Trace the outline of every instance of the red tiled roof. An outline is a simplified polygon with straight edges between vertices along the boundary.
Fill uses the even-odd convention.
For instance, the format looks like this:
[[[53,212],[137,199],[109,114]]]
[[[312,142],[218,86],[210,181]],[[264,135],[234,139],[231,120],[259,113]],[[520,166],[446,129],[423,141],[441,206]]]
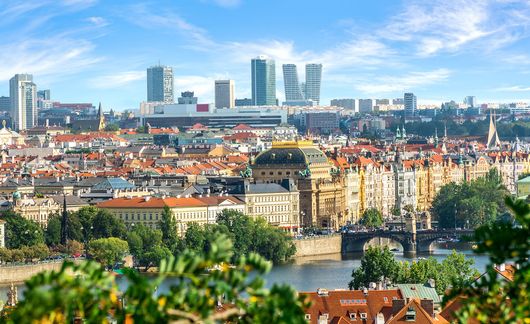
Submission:
[[[102,208],[164,208],[165,206],[172,207],[202,207],[207,205],[203,202],[193,197],[185,198],[181,198],[173,197],[163,198],[151,197],[147,199],[144,197],[137,197],[133,198],[117,198],[102,202],[97,204],[97,207]]]

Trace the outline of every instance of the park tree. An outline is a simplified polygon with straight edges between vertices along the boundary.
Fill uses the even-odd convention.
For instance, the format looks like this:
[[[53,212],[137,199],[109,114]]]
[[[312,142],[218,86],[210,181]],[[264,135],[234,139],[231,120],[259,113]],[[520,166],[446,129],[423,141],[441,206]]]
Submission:
[[[105,126],[105,131],[110,131],[115,132],[120,130],[120,128],[118,124],[109,124]]]
[[[109,238],[104,238],[96,239],[90,242],[88,246],[89,250],[89,254],[93,259],[97,261],[102,265],[106,267],[111,267],[117,262],[121,261],[128,251],[128,242],[114,237]]]
[[[161,260],[167,258],[171,253],[169,249],[163,245],[162,238],[162,234],[160,230],[151,228],[140,224],[135,226],[133,230],[128,233],[127,238],[130,253],[133,255],[135,263],[139,266],[143,266],[146,272],[151,267],[159,264]]]
[[[127,301],[124,305],[117,299],[118,289],[114,276],[102,270],[100,266],[91,262],[84,262],[77,264],[66,262],[60,271],[39,274],[28,281],[24,298],[3,320],[8,323],[45,322],[64,322],[85,321],[89,323],[113,322],[164,323],[172,322],[185,323],[301,323],[306,323],[304,310],[310,305],[289,286],[276,284],[269,290],[265,288],[262,276],[270,270],[271,264],[255,253],[240,258],[230,267],[226,265],[232,260],[233,247],[229,239],[222,234],[211,238],[211,249],[205,253],[186,251],[177,257],[171,257],[161,263],[158,275],[154,278],[147,278],[133,271],[124,270],[124,275],[129,284],[122,296]],[[171,286],[166,292],[154,293],[155,289],[168,277],[172,277]],[[229,303],[230,307],[220,309],[217,303]]]
[[[44,243],[44,234],[42,228],[35,222],[22,217],[19,215],[11,211],[7,211],[2,214],[2,219],[6,221],[5,228],[5,237],[6,247],[13,249],[17,249],[26,246],[30,246]]]
[[[458,322],[467,323],[471,321],[482,323],[523,323],[530,318],[530,298],[528,292],[530,288],[530,240],[530,206],[523,200],[514,200],[509,196],[505,200],[506,205],[512,210],[518,225],[516,226],[510,222],[501,222],[486,224],[476,230],[473,240],[478,242],[475,252],[489,255],[490,261],[486,273],[476,280],[473,285],[466,285],[459,289],[452,290],[450,294],[444,298],[444,304],[458,297],[465,298],[465,302],[456,314]],[[513,280],[500,279],[498,274],[494,269],[495,265],[513,261],[515,269]]]
[[[175,249],[179,241],[177,226],[175,219],[171,210],[168,206],[165,206],[161,215],[161,219],[159,223],[159,227],[162,233],[162,239],[165,246],[171,250]]]
[[[99,209],[93,219],[91,227],[92,229],[92,236],[97,239],[100,238],[108,238],[110,237],[125,238],[127,231],[124,222],[109,211],[104,209]]]
[[[362,287],[368,287],[371,282],[376,282],[388,280],[392,282],[396,282],[396,280],[399,276],[400,266],[398,262],[394,259],[394,256],[388,247],[381,248],[377,247],[369,247],[362,258],[360,267],[352,271],[352,279],[349,284],[349,289],[359,289]]]
[[[45,232],[44,232],[46,244],[50,246],[56,246],[60,244],[61,230],[61,220],[62,216],[58,214],[54,214],[49,218],[47,226]],[[84,234],[82,230],[82,225],[76,212],[68,214],[67,222],[68,240],[83,241],[84,239]]]
[[[438,220],[441,228],[467,227],[476,228],[482,225],[494,222],[498,216],[506,213],[506,207],[504,203],[504,198],[508,193],[504,187],[496,169],[491,169],[486,176],[474,180],[470,182],[464,182],[460,184],[452,183],[443,186],[435,197],[432,206],[433,217]]]
[[[378,209],[374,208],[369,208],[364,211],[361,217],[360,222],[364,226],[373,228],[375,227],[379,227],[383,225],[383,220],[381,212]]]

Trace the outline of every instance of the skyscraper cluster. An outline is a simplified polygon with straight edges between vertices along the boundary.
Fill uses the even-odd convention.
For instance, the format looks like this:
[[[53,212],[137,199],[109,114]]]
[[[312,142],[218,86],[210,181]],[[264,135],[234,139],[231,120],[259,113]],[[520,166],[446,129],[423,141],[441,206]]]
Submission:
[[[306,64],[305,69],[305,75],[306,79],[305,82],[300,83],[298,77],[297,66],[294,64],[283,64],[283,70],[284,82],[286,102],[311,101],[318,105],[320,102],[320,95],[322,72],[322,64]]]

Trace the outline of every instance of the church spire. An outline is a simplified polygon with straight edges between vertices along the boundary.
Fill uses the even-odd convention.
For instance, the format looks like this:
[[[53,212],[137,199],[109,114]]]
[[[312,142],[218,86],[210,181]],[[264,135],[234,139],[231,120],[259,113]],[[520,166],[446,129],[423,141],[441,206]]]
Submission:
[[[63,192],[63,208],[61,222],[61,231],[60,242],[64,247],[67,243],[68,239],[68,228],[67,230],[68,222],[67,204],[66,201],[66,196]]]
[[[487,145],[486,145],[488,149],[496,148],[501,146],[499,145],[501,145],[496,127],[496,122],[495,113],[492,108],[490,111],[490,121],[488,134]]]

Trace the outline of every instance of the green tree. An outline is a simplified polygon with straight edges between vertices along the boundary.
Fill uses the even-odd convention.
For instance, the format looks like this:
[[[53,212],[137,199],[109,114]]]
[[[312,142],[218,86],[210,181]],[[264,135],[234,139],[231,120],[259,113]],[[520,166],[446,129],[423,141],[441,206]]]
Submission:
[[[172,254],[167,247],[163,246],[162,238],[162,234],[160,230],[151,228],[141,224],[136,226],[133,230],[128,233],[127,241],[129,245],[129,250],[133,256],[136,264],[145,267],[146,272],[149,267],[158,265],[161,260]]]
[[[177,258],[172,257],[161,263],[158,277],[151,279],[132,271],[125,271],[124,275],[129,284],[122,297],[128,301],[123,308],[117,297],[118,289],[114,276],[102,270],[99,265],[89,262],[77,264],[66,262],[60,271],[40,274],[28,280],[24,298],[4,320],[8,323],[43,322],[72,322],[76,319],[92,323],[99,323],[108,321],[144,323],[192,322],[215,323],[235,322],[246,323],[306,323],[304,310],[309,306],[290,286],[275,284],[269,291],[265,288],[262,276],[270,270],[271,264],[258,255],[252,253],[237,260],[231,268],[227,264],[232,258],[232,244],[223,234],[211,239],[211,249],[206,253],[184,252]],[[173,279],[169,291],[154,294],[155,289],[169,276]],[[230,307],[222,309],[216,306],[218,302],[229,303]]]
[[[96,239],[101,238],[115,237],[120,238],[125,238],[127,230],[123,221],[117,217],[109,211],[104,209],[99,209],[94,217],[92,221],[91,227],[92,231],[92,237]]]
[[[508,196],[505,201],[506,205],[512,210],[519,225],[515,226],[508,222],[499,222],[484,225],[476,230],[473,240],[479,242],[475,252],[489,254],[490,262],[485,273],[472,285],[467,285],[460,289],[453,289],[450,294],[444,298],[444,304],[459,296],[465,297],[465,302],[457,312],[458,322],[465,323],[472,319],[481,323],[524,323],[530,319],[530,274],[530,230],[530,207],[524,200],[514,200]],[[494,270],[494,266],[510,261],[516,265],[513,280],[500,279],[498,273]]]
[[[109,124],[105,126],[105,131],[113,131],[111,132],[119,131],[120,129],[119,125],[117,124]]]
[[[159,227],[162,232],[162,239],[165,246],[172,250],[175,248],[179,241],[176,221],[171,210],[168,206],[165,206],[161,215],[161,219],[159,223]]]
[[[94,240],[89,243],[89,252],[90,256],[103,265],[107,267],[112,266],[117,262],[121,261],[128,251],[128,242],[114,237],[109,238],[102,238]]]
[[[383,219],[380,211],[375,208],[370,208],[366,210],[365,210],[362,215],[359,223],[367,227],[378,227],[382,226],[383,222]]]
[[[493,169],[485,176],[469,182],[465,182],[460,184],[450,183],[442,187],[433,202],[432,207],[433,217],[439,221],[439,226],[443,228],[466,227],[475,228],[482,225],[494,222],[498,216],[506,212],[506,208],[504,202],[504,198],[507,193],[498,174],[497,170]]]
[[[400,275],[400,265],[394,258],[394,256],[388,247],[381,248],[377,247],[369,247],[365,252],[365,253],[361,260],[361,265],[358,269],[354,269],[352,273],[352,279],[349,284],[349,289],[359,289],[362,287],[368,287],[370,282],[377,282],[388,279],[392,282],[396,282]]]
[[[26,219],[11,211],[3,212],[2,218],[6,221],[5,228],[5,236],[6,247],[13,249],[19,248],[25,246],[30,246],[44,243],[44,234],[42,229],[36,222]]]
[[[184,238],[185,245],[188,249],[196,251],[204,251],[206,243],[207,240],[205,231],[199,224],[195,223],[188,224]]]

